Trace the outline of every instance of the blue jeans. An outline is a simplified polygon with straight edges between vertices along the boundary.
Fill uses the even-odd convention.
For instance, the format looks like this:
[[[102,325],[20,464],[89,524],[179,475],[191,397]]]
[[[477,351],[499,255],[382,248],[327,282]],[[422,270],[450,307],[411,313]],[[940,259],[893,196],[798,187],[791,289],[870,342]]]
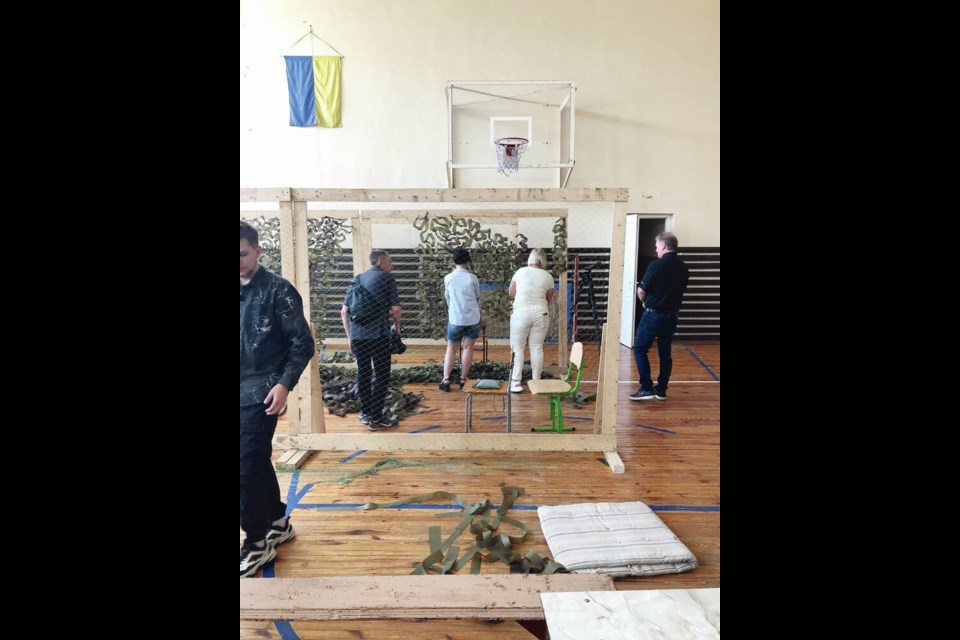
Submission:
[[[665,396],[672,371],[673,364],[671,351],[673,336],[677,328],[678,316],[676,312],[665,314],[646,309],[642,316],[636,332],[634,348],[634,354],[640,379],[641,389],[647,391],[654,390],[648,352],[655,339],[657,340],[660,366],[657,386],[655,390],[658,395]]]
[[[272,521],[285,517],[286,505],[281,501],[278,480],[271,461],[272,442],[278,419],[277,415],[267,416],[265,412],[267,405],[259,403],[251,406],[240,407],[240,525],[250,543],[263,541]]]

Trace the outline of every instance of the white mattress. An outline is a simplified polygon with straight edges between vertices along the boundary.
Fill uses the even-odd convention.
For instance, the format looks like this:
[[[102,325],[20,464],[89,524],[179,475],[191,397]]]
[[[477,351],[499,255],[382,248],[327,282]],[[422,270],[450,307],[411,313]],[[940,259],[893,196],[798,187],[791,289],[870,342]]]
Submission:
[[[698,560],[650,508],[642,502],[621,503],[587,503],[539,508],[538,513],[543,531],[554,559],[573,573],[604,573],[616,576],[641,576],[680,573],[696,569]]]

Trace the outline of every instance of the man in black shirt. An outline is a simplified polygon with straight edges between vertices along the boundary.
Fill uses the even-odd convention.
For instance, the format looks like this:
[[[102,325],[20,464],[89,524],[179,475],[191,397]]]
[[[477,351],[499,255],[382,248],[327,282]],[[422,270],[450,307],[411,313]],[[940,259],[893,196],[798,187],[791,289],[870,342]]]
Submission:
[[[357,363],[357,383],[361,406],[360,420],[371,432],[397,428],[397,423],[382,414],[391,373],[391,347],[390,318],[394,323],[396,333],[400,334],[401,320],[401,308],[399,304],[397,284],[392,273],[392,259],[388,253],[375,249],[369,256],[371,269],[355,277],[356,284],[366,289],[380,305],[374,318],[364,323],[351,317],[349,293],[345,298],[341,310],[341,316],[351,353],[355,356]]]
[[[276,546],[294,537],[295,533],[286,515],[286,505],[281,501],[278,481],[271,462],[272,442],[279,415],[286,404],[289,392],[294,388],[315,351],[314,341],[305,317],[300,295],[288,281],[262,268],[258,261],[262,252],[256,230],[246,222],[240,221],[240,525],[246,536],[240,555],[240,578],[252,575],[276,556]]]
[[[630,400],[666,400],[668,384],[672,371],[672,339],[677,327],[678,311],[689,280],[689,269],[677,255],[678,242],[675,234],[664,232],[656,236],[656,251],[658,259],[650,264],[637,288],[637,295],[645,308],[635,335],[634,354],[640,379],[640,389],[630,396]],[[660,368],[656,389],[653,384],[648,352],[655,339],[657,339]]]

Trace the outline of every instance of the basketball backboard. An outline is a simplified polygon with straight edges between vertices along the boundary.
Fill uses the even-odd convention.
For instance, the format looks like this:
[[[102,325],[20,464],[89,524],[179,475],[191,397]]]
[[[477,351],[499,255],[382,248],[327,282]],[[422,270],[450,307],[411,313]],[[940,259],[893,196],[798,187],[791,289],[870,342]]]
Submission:
[[[575,100],[576,87],[574,81],[449,81],[447,88],[448,112],[448,147],[447,174],[449,188],[532,187],[553,188],[566,186],[574,166]],[[509,137],[526,138],[529,142],[516,173],[508,177],[499,173],[495,140]]]

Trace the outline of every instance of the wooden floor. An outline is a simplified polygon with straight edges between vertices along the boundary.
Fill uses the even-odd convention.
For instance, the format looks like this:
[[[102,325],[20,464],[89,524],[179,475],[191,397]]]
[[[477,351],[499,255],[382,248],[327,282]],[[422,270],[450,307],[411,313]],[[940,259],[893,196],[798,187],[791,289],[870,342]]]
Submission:
[[[437,519],[440,508],[408,508],[366,511],[331,510],[332,506],[387,502],[441,490],[457,494],[471,504],[486,498],[499,505],[501,486],[516,485],[527,491],[509,514],[527,525],[529,533],[520,551],[532,550],[550,556],[536,513],[536,506],[586,502],[639,500],[649,504],[699,559],[699,569],[685,574],[616,580],[618,590],[720,587],[720,342],[674,342],[674,367],[668,401],[631,402],[627,397],[639,387],[632,352],[621,346],[618,423],[618,451],[626,466],[626,475],[613,475],[599,453],[421,452],[316,452],[298,473],[279,472],[280,485],[288,503],[297,505],[291,517],[298,537],[280,547],[274,566],[266,571],[268,577],[377,576],[409,574],[429,552],[427,533],[431,526],[441,525],[446,536],[461,518]],[[494,625],[480,621],[434,621],[414,622],[342,621],[279,623],[240,622],[240,638],[514,638],[535,638],[516,622]],[[436,384],[408,384],[403,390],[425,394],[424,413],[403,419],[397,431],[418,438],[417,431],[463,432],[464,395],[454,384],[452,393],[439,392]],[[525,393],[513,396],[513,430],[528,433],[531,426],[548,426],[548,400]],[[473,432],[504,432],[506,423],[502,398],[487,396],[474,399]],[[412,346],[395,363],[417,364],[442,360],[443,348]],[[598,355],[597,345],[585,345],[584,391],[596,390]],[[580,431],[592,431],[595,402],[566,412],[566,419]],[[327,432],[367,433],[354,414],[343,419],[327,414]],[[490,347],[490,359],[510,361],[507,347]],[[483,573],[509,573],[506,564],[484,564]],[[546,351],[548,364],[556,365],[556,349]],[[655,348],[650,352],[654,372],[658,367]],[[382,465],[375,473],[374,466],[392,459],[399,463]],[[544,433],[543,438],[564,437],[555,433]],[[283,419],[277,431],[286,430]]]

